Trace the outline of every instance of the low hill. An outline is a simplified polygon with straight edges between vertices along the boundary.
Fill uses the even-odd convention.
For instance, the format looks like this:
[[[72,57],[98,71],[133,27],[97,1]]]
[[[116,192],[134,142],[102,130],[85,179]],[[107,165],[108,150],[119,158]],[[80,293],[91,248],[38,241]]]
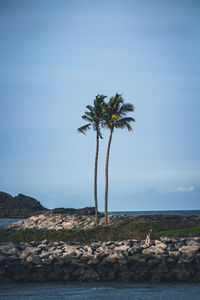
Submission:
[[[87,207],[78,209],[70,208],[55,208],[51,210],[46,208],[41,205],[39,201],[29,196],[27,196],[23,194],[18,194],[18,195],[14,197],[11,195],[7,193],[0,191],[0,218],[27,218],[31,216],[40,214],[44,213],[49,214],[59,214],[68,215],[72,214],[85,215],[94,215],[95,213],[95,208],[93,207]]]
[[[25,195],[23,194],[18,194],[18,195],[14,197],[11,195],[7,193],[3,192],[0,191],[0,218],[21,218],[28,217],[36,213],[41,213],[47,210],[47,209],[40,204],[40,202],[33,198]]]

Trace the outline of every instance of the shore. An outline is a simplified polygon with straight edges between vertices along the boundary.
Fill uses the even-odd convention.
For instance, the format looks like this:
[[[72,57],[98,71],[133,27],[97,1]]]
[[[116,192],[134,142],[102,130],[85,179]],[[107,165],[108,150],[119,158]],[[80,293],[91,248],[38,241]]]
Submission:
[[[181,282],[200,282],[200,238],[162,238],[159,240],[152,240],[148,246],[144,241],[131,240],[116,242],[96,242],[88,244],[59,242],[50,242],[46,241],[15,244],[13,243],[0,243],[0,283],[13,282],[40,282],[63,281],[67,282],[72,281],[91,281],[156,282],[172,281]]]
[[[37,216],[33,216],[29,218],[10,225],[6,228],[0,230],[0,282],[45,282],[62,281],[66,282],[93,281],[149,282],[200,282],[200,216],[170,216],[162,215],[140,216],[109,216],[109,226],[104,226],[104,217],[100,214],[99,219],[100,226],[96,227],[94,216],[71,214],[73,215],[45,213]],[[146,234],[153,228],[150,244],[145,242]]]
[[[87,229],[94,228],[96,223],[93,215],[68,214],[56,214],[49,212],[51,213],[44,213],[24,219],[15,223],[12,223],[8,228],[16,231],[24,229],[28,229],[32,228],[44,230],[60,230]],[[121,225],[128,223],[140,221],[147,223],[153,227],[158,228],[159,223],[163,230],[172,229],[178,229],[189,228],[197,226],[200,226],[200,216],[188,216],[166,215],[162,215],[156,214],[154,215],[140,215],[136,216],[120,215],[112,215],[108,216],[108,225],[110,226],[116,224],[120,222]],[[103,214],[99,214],[98,219],[98,225],[102,227],[105,223],[105,219]]]

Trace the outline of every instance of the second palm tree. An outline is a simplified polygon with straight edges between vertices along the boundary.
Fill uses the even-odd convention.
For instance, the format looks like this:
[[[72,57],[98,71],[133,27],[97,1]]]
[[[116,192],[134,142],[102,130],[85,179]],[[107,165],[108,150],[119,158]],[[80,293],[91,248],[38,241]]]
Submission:
[[[103,95],[97,95],[94,101],[94,106],[87,105],[87,109],[88,109],[82,117],[82,119],[89,122],[88,124],[81,126],[83,127],[78,128],[78,131],[84,134],[92,126],[93,128],[96,132],[96,153],[95,157],[94,178],[94,191],[95,211],[95,215],[96,225],[98,225],[98,211],[97,190],[97,172],[98,164],[99,144],[99,137],[102,138],[101,132],[100,129],[100,125],[103,119],[103,116],[102,109],[104,106],[104,99],[107,97]]]
[[[128,103],[124,103],[124,101],[121,95],[117,94],[113,97],[111,97],[107,104],[104,104],[103,115],[104,121],[102,122],[102,126],[110,130],[110,134],[107,149],[106,161],[105,172],[105,223],[107,226],[108,222],[107,210],[108,208],[108,173],[109,159],[111,142],[114,129],[120,128],[121,129],[127,128],[129,130],[127,131],[132,131],[132,127],[131,127],[130,123],[135,121],[134,118],[130,117],[125,117],[128,112],[132,112],[134,111],[134,107],[132,104]]]

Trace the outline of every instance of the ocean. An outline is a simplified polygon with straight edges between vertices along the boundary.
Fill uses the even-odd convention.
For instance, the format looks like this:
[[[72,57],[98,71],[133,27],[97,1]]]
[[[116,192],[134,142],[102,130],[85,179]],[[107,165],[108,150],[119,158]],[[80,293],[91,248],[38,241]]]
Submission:
[[[200,300],[200,284],[177,284],[173,283],[167,284],[148,284],[111,282],[101,283],[87,283],[83,282],[81,283],[46,283],[42,284],[34,283],[26,283],[4,284],[0,285],[0,299],[4,300],[9,299],[16,300],[20,300],[24,299],[29,300],[44,299],[42,300],[51,299],[83,300],[96,300],[100,299],[119,300],[126,299],[133,300],[152,300],[156,299],[165,300]]]
[[[161,211],[116,211],[108,212],[108,215],[123,215],[123,214],[131,216],[146,215],[153,215],[157,214],[164,215],[170,215],[187,216],[200,216],[200,210],[163,210]]]
[[[9,299],[18,300],[25,299],[29,300],[44,299],[57,299],[80,300],[94,300],[103,299],[116,300],[120,299],[149,300],[159,299],[164,300],[189,300],[200,300],[200,283],[165,283],[161,284],[141,283],[104,282],[98,282],[88,283],[84,282],[78,283],[14,283],[0,284],[0,299],[4,300]],[[131,211],[127,212],[111,212],[108,214],[118,215],[122,214],[135,215],[142,215],[162,214],[187,216],[194,215],[200,216],[200,210],[187,210],[183,211],[145,211],[135,212]],[[5,226],[17,221],[19,219],[0,219],[0,227]]]

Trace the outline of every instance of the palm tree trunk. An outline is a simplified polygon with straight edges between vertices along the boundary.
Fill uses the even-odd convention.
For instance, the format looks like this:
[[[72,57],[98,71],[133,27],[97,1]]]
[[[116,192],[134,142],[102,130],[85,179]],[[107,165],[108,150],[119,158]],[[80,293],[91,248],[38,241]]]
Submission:
[[[99,145],[99,134],[97,130],[96,143],[96,151],[95,160],[94,177],[94,192],[95,208],[95,215],[96,227],[98,224],[98,210],[97,193],[97,173],[98,161]]]
[[[109,158],[110,148],[112,137],[113,131],[111,128],[110,133],[109,140],[107,150],[106,160],[105,173],[105,223],[107,226],[108,222],[108,218],[107,213],[108,201],[107,203],[108,197],[108,172]]]

